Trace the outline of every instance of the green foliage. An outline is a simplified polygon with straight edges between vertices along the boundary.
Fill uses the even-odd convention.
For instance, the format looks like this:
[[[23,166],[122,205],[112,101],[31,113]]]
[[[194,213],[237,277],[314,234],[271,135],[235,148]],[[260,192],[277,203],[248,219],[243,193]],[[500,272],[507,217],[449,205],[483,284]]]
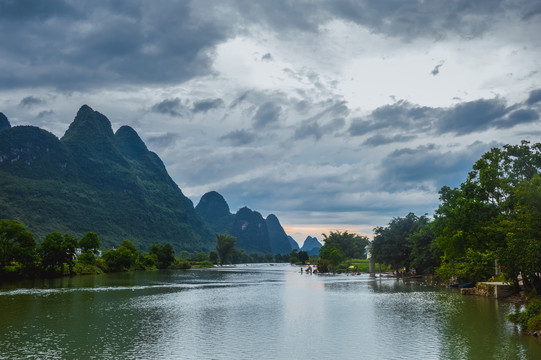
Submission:
[[[418,232],[429,223],[428,218],[424,216],[418,217],[414,213],[410,213],[403,218],[393,218],[389,223],[387,227],[378,227],[374,229],[375,235],[372,245],[372,256],[374,260],[381,263],[388,264],[396,271],[403,267],[409,269],[415,262],[412,257],[412,251],[418,242],[417,257],[417,264],[421,263],[421,252],[422,242],[431,242],[430,236],[422,237],[410,238],[410,236]]]
[[[41,244],[38,250],[38,253],[41,259],[42,270],[49,275],[62,275],[64,272],[64,267],[66,263],[69,267],[69,271],[71,274],[74,264],[75,252],[77,244],[77,240],[68,234],[63,235],[57,232],[53,233],[49,234]]]
[[[102,257],[105,262],[106,268],[105,272],[110,272],[127,271],[133,269],[136,263],[138,257],[137,250],[129,240],[125,240],[122,244],[118,249],[110,249],[103,252]]]
[[[330,235],[322,234],[325,240],[323,240],[325,244],[322,246],[336,244],[340,249],[346,258],[357,258],[359,259],[366,258],[365,247],[369,244],[369,240],[366,236],[362,236],[355,234],[351,234],[347,231],[343,232],[337,231],[336,232],[330,231]]]
[[[82,252],[91,251],[94,255],[98,255],[101,243],[97,234],[92,232],[89,232],[83,236],[80,240],[79,243],[79,248],[80,246]]]
[[[320,273],[324,273],[329,272],[329,265],[330,265],[328,260],[323,258],[320,258],[317,263],[317,268]]]
[[[452,261],[444,261],[436,271],[436,275],[443,281],[455,278],[457,282],[468,282],[474,283],[482,281],[487,281],[493,275],[494,261],[495,258],[493,252],[481,252],[471,249],[466,249],[466,257]]]
[[[528,331],[532,333],[541,331],[541,298],[536,297],[530,300],[524,311],[518,311],[509,315],[508,316],[509,320],[516,324],[521,325],[523,329]]]
[[[345,258],[344,254],[340,248],[339,244],[335,243],[325,244],[320,250],[320,261],[323,260],[327,261],[331,269],[335,270],[337,267]]]
[[[299,251],[298,254],[298,261],[300,261],[302,265],[305,265],[308,260],[309,260],[309,256],[307,252],[305,251]]]
[[[501,148],[493,148],[482,156],[475,164],[466,181],[456,188],[443,187],[440,192],[441,203],[436,213],[433,228],[437,244],[444,254],[444,262],[438,272],[443,277],[453,276],[475,278],[482,278],[486,273],[482,266],[474,267],[468,259],[474,254],[496,255],[507,280],[512,281],[518,287],[517,275],[522,274],[525,286],[528,291],[534,288],[541,293],[541,223],[541,179],[539,175],[541,168],[541,144],[532,144],[524,140],[520,145],[506,145]],[[471,271],[474,273],[466,277],[465,271]]]
[[[0,274],[5,271],[13,274],[17,273],[22,276],[27,275],[34,271],[36,256],[36,243],[33,234],[27,231],[25,226],[14,220],[1,219],[0,224]],[[9,265],[13,263],[17,265]]]
[[[226,233],[222,234],[216,234],[217,243],[216,244],[216,248],[220,261],[220,265],[227,263],[231,257],[235,248],[236,242],[236,238]]]
[[[218,253],[214,251],[211,251],[209,254],[209,261],[214,264],[218,264],[219,258]]]
[[[161,246],[153,243],[150,250],[150,254],[156,255],[157,261],[157,267],[160,269],[165,269],[171,266],[175,260],[174,255],[174,250],[171,244],[166,244]]]

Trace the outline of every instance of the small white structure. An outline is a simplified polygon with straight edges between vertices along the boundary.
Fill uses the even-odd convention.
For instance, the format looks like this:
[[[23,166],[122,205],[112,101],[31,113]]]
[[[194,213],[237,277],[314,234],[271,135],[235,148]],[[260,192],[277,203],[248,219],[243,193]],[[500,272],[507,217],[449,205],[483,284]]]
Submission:
[[[371,277],[375,277],[375,263],[373,259],[372,258],[372,253],[371,255],[372,247],[370,242],[365,248],[367,256],[367,260],[369,260],[369,272]]]

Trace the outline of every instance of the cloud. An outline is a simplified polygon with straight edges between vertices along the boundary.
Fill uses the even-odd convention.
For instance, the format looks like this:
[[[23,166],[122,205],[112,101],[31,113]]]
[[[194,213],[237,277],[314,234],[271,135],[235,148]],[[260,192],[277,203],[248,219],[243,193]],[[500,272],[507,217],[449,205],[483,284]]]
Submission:
[[[222,99],[218,98],[216,99],[207,99],[198,101],[194,103],[192,111],[194,113],[204,112],[205,113],[209,111],[210,110],[219,108],[225,105]]]
[[[174,84],[212,73],[212,49],[233,34],[234,26],[213,16],[203,16],[198,7],[189,1],[175,2],[156,2],[151,5],[143,1],[111,2],[76,2],[50,1],[45,7],[41,1],[5,2],[1,4],[0,41],[3,45],[3,70],[0,76],[0,87],[5,88],[46,86],[66,90],[81,90],[110,85],[119,86],[123,84]]]
[[[238,146],[247,145],[255,141],[257,137],[255,133],[245,130],[236,130],[238,131],[233,131],[225,135],[218,138],[223,141],[228,141],[234,146]]]
[[[499,122],[501,123],[501,118],[507,114],[509,110],[506,106],[505,100],[501,98],[488,99],[490,100],[483,99],[462,103],[446,110],[438,121],[437,130],[440,133],[453,133],[458,135],[462,135],[486,130]]]
[[[372,146],[374,147],[393,143],[402,142],[407,142],[418,137],[414,135],[405,135],[399,134],[392,136],[387,136],[380,134],[378,134],[373,136],[366,139],[363,143],[363,145]]]
[[[540,119],[539,113],[533,110],[529,109],[520,109],[510,113],[507,117],[498,119],[494,123],[495,127],[500,128],[506,129],[511,128],[517,125],[527,123],[531,123],[536,121]]]
[[[308,138],[312,137],[315,140],[320,140],[324,135],[329,134],[333,134],[338,130],[344,127],[346,121],[342,118],[337,118],[321,126],[317,120],[313,119],[306,120],[302,122],[300,127],[295,130],[294,137],[295,140],[299,140]]]
[[[46,110],[39,112],[37,116],[38,119],[43,119],[41,118],[49,117],[55,114],[56,113],[52,110]]]
[[[167,133],[161,135],[151,136],[150,136],[145,140],[154,147],[154,146],[164,148],[170,147],[179,141],[181,137],[180,134],[167,132]]]
[[[272,62],[273,60],[273,58],[271,54],[269,53],[267,53],[262,56],[261,60],[267,62]]]
[[[443,66],[443,62],[440,63],[434,67],[435,68],[431,71],[431,75],[435,76],[439,74],[440,70],[439,69]]]
[[[541,101],[541,89],[537,89],[530,92],[529,97],[526,101],[526,104],[530,106],[531,106]]]
[[[392,191],[416,188],[425,188],[432,191],[437,191],[442,185],[456,186],[465,180],[466,175],[480,156],[491,148],[498,145],[475,142],[464,148],[446,148],[433,144],[422,145],[415,148],[403,148],[392,151],[381,163],[383,169],[380,175],[380,181],[382,188]]]
[[[174,98],[172,99],[166,99],[156,104],[151,107],[151,111],[162,114],[169,115],[175,117],[181,117],[186,113],[186,109],[182,102],[180,98]]]
[[[355,118],[352,120],[348,131],[351,136],[360,136],[365,135],[374,131],[378,131],[384,129],[388,129],[409,131],[418,130],[426,132],[431,128],[434,121],[439,116],[440,110],[435,108],[426,107],[415,105],[403,100],[396,102],[397,103],[382,106],[375,109],[367,116],[363,118]]]
[[[19,106],[25,108],[31,108],[37,105],[45,104],[44,103],[44,101],[36,97],[32,96],[27,96],[20,101]]]
[[[253,124],[256,129],[261,129],[266,127],[278,123],[279,118],[282,111],[282,107],[274,102],[265,102],[259,107],[256,113],[253,118]]]

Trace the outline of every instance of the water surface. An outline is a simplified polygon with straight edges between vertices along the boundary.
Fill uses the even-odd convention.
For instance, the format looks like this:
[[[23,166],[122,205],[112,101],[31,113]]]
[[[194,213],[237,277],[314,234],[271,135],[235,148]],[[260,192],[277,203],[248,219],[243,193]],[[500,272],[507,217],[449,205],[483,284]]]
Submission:
[[[541,341],[521,334],[517,328],[506,321],[505,316],[514,310],[515,305],[481,297],[464,297],[453,291],[432,288],[419,281],[406,282],[394,279],[339,275],[332,276],[299,274],[297,266],[263,264],[204,270],[140,272],[34,281],[0,288],[0,359],[304,359],[308,358],[335,359],[541,359]]]

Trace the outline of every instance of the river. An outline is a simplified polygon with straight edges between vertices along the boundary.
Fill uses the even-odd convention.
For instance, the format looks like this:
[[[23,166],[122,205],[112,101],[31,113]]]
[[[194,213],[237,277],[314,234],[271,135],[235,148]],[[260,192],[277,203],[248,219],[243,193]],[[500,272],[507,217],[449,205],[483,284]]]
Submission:
[[[541,341],[522,334],[504,318],[516,305],[487,298],[460,296],[456,291],[433,288],[420,281],[406,281],[389,278],[371,278],[367,275],[316,275],[300,274],[298,266],[261,264],[203,270],[136,272],[44,280],[0,286],[0,359],[361,359],[541,359]]]

